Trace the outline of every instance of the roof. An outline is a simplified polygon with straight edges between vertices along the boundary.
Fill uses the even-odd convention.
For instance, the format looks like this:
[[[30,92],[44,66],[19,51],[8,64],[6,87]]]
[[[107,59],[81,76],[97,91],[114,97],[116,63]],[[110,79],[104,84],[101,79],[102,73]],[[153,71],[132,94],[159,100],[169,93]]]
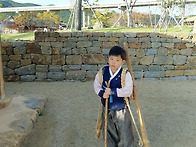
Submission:
[[[184,21],[187,22],[192,22],[196,21],[196,16],[194,16],[189,18],[188,18]]]

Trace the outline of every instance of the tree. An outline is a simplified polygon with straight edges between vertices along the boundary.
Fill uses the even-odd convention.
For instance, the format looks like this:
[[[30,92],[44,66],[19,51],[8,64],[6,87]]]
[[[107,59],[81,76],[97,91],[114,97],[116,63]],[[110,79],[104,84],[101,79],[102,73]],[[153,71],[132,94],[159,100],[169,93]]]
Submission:
[[[148,20],[148,14],[140,13],[136,12],[132,12],[131,18],[134,23],[135,24],[139,24],[137,25],[142,26],[144,24],[148,25],[148,23],[144,21]]]
[[[128,0],[122,0],[125,1],[126,5],[126,6],[125,10],[123,6],[122,9],[120,6],[120,8],[123,12],[122,13],[117,21],[113,26],[114,26],[118,23],[120,22],[121,18],[123,18],[123,24],[124,22],[124,16],[127,16],[127,27],[132,27],[131,20],[131,15],[133,11],[133,7],[135,4],[137,0],[131,1],[133,0],[130,0],[128,3]],[[126,13],[128,15],[125,15],[125,11]]]
[[[37,13],[36,12],[32,12],[26,11],[27,12],[23,12],[19,14],[19,15],[14,17],[14,20],[16,24],[20,25],[24,25],[25,26],[30,30],[31,30],[31,27],[35,25],[37,21],[36,16]]]
[[[54,12],[50,12],[46,11],[47,12],[39,13],[37,15],[38,22],[39,20],[42,24],[49,25],[47,26],[52,27],[53,24],[58,24],[62,21],[61,20],[59,15],[55,15],[55,13]]]
[[[0,21],[4,19],[4,18],[0,12]],[[0,4],[0,9],[2,6],[2,4]],[[1,3],[1,0],[0,1]]]
[[[96,10],[94,15],[93,16],[94,19],[92,21],[93,26],[97,21],[98,23],[98,19],[99,21],[104,23],[105,27],[107,27],[111,26],[111,24],[109,20],[113,17],[111,17],[113,14],[113,12],[111,12],[107,9],[103,10]]]

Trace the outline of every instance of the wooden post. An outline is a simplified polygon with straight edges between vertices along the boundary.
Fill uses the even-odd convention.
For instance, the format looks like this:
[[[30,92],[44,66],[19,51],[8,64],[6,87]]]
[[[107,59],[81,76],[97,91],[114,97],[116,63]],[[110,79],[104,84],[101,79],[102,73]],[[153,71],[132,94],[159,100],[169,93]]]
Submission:
[[[81,29],[81,12],[82,4],[82,0],[76,0],[76,4],[75,15],[75,29],[76,31],[80,31]]]
[[[148,141],[146,129],[145,124],[143,119],[143,115],[142,115],[139,101],[138,94],[135,83],[135,80],[133,74],[132,67],[128,51],[128,48],[127,43],[124,43],[123,45],[124,49],[126,52],[126,61],[128,69],[132,77],[133,83],[133,95],[135,102],[135,104],[137,111],[138,118],[141,132],[142,137],[144,145],[144,147],[149,147],[149,141]]]
[[[2,55],[1,50],[1,32],[0,35],[0,109],[7,107],[11,102],[12,98],[13,97],[5,97],[4,84],[3,72],[2,63],[2,57],[1,53]]]
[[[5,96],[4,89],[4,83],[3,74],[2,63],[2,59],[1,55],[2,57],[1,52],[1,33],[0,35],[0,100]]]
[[[105,122],[104,128],[105,126],[104,131],[104,135],[105,133],[104,137],[105,141],[104,139],[104,146],[107,147],[107,124],[108,110],[108,99],[110,98],[106,98],[105,101],[105,119],[104,124]],[[110,79],[107,84],[106,82],[107,88],[111,87],[110,86]]]

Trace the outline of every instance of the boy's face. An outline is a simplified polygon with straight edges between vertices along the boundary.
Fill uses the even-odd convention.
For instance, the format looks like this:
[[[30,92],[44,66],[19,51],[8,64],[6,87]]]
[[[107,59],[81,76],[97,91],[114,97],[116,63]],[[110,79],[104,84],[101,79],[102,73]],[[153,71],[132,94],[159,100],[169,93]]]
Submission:
[[[120,55],[116,56],[112,55],[110,56],[109,57],[109,65],[113,73],[115,73],[118,69],[118,68],[124,64],[125,62],[126,61],[122,59]]]

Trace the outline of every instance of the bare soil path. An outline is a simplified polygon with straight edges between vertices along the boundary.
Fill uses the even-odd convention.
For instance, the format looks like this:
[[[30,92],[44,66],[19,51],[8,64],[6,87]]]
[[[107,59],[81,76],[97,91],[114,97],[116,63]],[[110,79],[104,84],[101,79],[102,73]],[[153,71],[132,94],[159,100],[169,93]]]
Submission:
[[[21,147],[103,147],[103,143],[102,136],[99,140],[95,138],[95,128],[98,106],[98,98],[94,92],[93,87],[93,81],[87,82],[38,82],[16,83],[5,83],[5,90],[7,95],[20,94],[20,95],[31,94],[41,94],[46,96],[47,100],[46,105],[41,116],[40,116],[31,133],[27,137],[22,144]],[[155,81],[146,80],[140,81],[136,79],[136,83],[139,93],[139,98],[144,118],[151,147],[195,147],[196,141],[196,81],[171,81],[167,80],[165,81],[153,80]],[[131,105],[136,118],[134,100]],[[135,132],[135,146],[137,147],[138,138]]]

